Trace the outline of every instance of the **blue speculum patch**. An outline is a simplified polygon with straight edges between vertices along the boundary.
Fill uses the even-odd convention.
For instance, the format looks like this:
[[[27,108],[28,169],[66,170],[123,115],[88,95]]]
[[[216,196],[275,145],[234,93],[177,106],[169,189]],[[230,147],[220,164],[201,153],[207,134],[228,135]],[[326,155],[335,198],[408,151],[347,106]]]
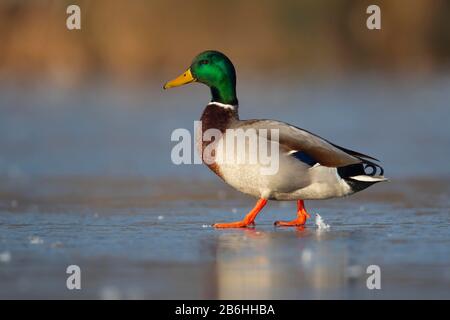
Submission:
[[[309,165],[309,166],[313,166],[317,163],[319,163],[316,160],[307,154],[301,151],[299,151],[292,154],[292,156],[293,156],[297,159]]]

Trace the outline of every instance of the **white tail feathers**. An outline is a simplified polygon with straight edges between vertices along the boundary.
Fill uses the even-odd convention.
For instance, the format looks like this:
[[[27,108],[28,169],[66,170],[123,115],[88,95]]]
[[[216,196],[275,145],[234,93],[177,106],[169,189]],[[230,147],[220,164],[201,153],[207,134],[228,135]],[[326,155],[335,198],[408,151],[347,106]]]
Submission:
[[[376,176],[360,175],[356,175],[358,176],[354,176],[350,177],[351,179],[359,181],[368,182],[377,182],[388,181],[388,179],[383,176]]]

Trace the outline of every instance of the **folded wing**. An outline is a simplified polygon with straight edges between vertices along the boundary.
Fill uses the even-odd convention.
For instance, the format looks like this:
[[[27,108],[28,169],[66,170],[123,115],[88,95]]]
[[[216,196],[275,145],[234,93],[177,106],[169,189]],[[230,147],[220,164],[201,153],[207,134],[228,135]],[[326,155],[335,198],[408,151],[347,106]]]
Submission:
[[[277,129],[279,133],[279,143],[287,150],[291,153],[301,152],[307,155],[323,166],[332,167],[341,167],[366,162],[366,159],[375,159],[369,156],[334,145],[328,141],[314,134],[302,129],[283,122],[271,120],[244,120],[237,123],[235,128],[245,129],[250,128],[258,130],[261,129],[266,129],[270,139],[270,129]]]

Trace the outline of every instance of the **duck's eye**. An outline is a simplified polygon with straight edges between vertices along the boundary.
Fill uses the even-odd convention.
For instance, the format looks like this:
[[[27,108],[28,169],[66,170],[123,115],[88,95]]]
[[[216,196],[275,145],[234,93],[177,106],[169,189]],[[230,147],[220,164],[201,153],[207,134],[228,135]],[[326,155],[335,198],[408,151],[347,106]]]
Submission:
[[[207,60],[202,60],[198,63],[201,65],[205,65],[209,63],[209,61]]]

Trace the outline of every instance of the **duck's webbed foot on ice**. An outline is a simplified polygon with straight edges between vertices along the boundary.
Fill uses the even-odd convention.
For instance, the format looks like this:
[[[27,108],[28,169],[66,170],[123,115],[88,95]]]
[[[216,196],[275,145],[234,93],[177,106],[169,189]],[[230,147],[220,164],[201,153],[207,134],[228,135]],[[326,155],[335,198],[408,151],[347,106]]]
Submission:
[[[266,204],[268,200],[260,198],[262,199],[259,199],[254,208],[247,214],[243,220],[234,222],[226,223],[217,223],[213,224],[213,227],[218,228],[244,228],[252,226],[254,226],[254,221],[256,217],[258,214]]]
[[[273,224],[278,227],[286,226],[302,226],[306,224],[307,219],[311,217],[309,213],[306,210],[304,206],[304,201],[302,200],[298,200],[297,203],[297,218],[291,221],[277,221]]]

